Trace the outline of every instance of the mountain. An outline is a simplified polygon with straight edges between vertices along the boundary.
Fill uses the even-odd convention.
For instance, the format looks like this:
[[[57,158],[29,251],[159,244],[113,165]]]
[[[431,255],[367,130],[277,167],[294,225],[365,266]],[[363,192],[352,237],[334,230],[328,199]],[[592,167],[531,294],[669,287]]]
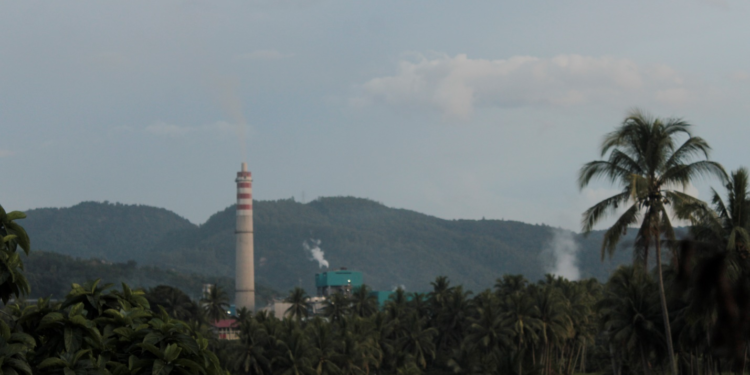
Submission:
[[[446,220],[408,210],[391,208],[371,200],[348,197],[321,198],[306,204],[290,200],[254,201],[256,275],[258,283],[283,291],[301,285],[314,294],[314,273],[325,271],[303,250],[303,242],[318,241],[332,269],[342,267],[363,271],[365,283],[376,289],[390,289],[403,284],[408,290],[427,290],[436,276],[446,275],[455,283],[476,291],[491,287],[496,279],[506,273],[521,274],[532,280],[542,278],[554,262],[552,247],[578,246],[577,260],[581,276],[605,279],[616,265],[632,261],[628,251],[619,251],[611,261],[600,262],[601,231],[584,238],[570,231],[506,220]],[[88,202],[70,208],[29,210],[27,219],[22,222],[31,236],[33,248],[81,257],[91,257],[121,262],[129,260],[177,271],[233,277],[234,271],[234,229],[235,211],[233,206],[215,214],[204,224],[197,226],[169,211],[154,207]]]
[[[34,249],[61,253],[77,257],[93,257],[115,261],[139,260],[144,258],[155,243],[168,233],[180,230],[197,228],[194,224],[172,212],[165,209],[139,205],[131,205],[90,202],[83,202],[69,208],[43,208],[26,211],[29,218],[21,223],[31,235]]]

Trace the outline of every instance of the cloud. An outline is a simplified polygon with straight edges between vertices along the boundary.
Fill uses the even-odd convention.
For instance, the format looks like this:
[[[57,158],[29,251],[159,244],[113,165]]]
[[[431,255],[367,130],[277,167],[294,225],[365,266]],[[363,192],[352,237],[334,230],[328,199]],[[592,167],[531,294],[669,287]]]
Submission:
[[[154,135],[168,137],[179,137],[194,133],[234,134],[239,133],[239,126],[236,124],[232,124],[224,121],[220,121],[209,124],[197,126],[182,126],[159,121],[158,121],[144,128],[145,133],[146,132]]]
[[[431,59],[418,54],[416,61],[400,61],[396,75],[374,78],[361,85],[362,95],[349,102],[360,107],[364,103],[378,103],[394,106],[406,106],[436,110],[447,116],[463,118],[470,116],[477,107],[572,106],[605,101],[630,102],[634,100],[652,99],[670,105],[681,104],[692,99],[692,94],[686,87],[680,74],[669,66],[663,65],[642,66],[630,60],[611,57],[596,57],[577,55],[559,55],[552,58],[542,58],[530,56],[515,56],[502,60],[472,59],[463,54],[452,56],[442,55]]]
[[[271,60],[277,60],[294,56],[293,54],[285,54],[280,52],[276,50],[256,50],[251,52],[239,55],[237,60],[264,60],[266,61]]]
[[[0,149],[0,158],[5,157],[9,157],[15,155],[15,152],[8,150],[4,149]]]

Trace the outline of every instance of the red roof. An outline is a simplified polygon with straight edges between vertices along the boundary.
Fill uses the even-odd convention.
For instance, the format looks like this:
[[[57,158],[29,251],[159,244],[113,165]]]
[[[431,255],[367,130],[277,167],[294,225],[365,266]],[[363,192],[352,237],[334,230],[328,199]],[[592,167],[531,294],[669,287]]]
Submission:
[[[217,328],[236,328],[237,324],[236,320],[232,319],[224,319],[214,322],[212,325]]]

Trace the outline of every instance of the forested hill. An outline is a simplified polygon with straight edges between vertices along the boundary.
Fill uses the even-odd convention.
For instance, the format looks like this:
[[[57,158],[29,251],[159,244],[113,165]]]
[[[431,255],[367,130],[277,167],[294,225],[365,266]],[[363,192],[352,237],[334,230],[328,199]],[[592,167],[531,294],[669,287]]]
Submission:
[[[544,249],[552,246],[554,229],[548,226],[501,220],[445,220],[407,210],[390,208],[370,200],[348,197],[320,198],[307,204],[286,200],[254,202],[256,275],[258,283],[283,291],[301,284],[313,294],[314,273],[325,271],[303,249],[304,240],[318,239],[331,268],[345,267],[362,271],[366,283],[377,289],[390,289],[401,284],[409,290],[426,290],[436,276],[446,275],[455,283],[476,291],[493,286],[496,278],[506,273],[523,274],[532,281],[541,278],[550,269],[545,266],[552,258]],[[29,210],[23,223],[31,235],[33,248],[73,255],[81,258],[94,257],[115,261],[136,260],[139,264],[154,265],[170,269],[233,277],[234,273],[234,206],[213,215],[204,225],[197,226],[169,211],[152,207],[86,202],[69,208]],[[631,260],[627,251],[619,252],[613,261],[600,262],[601,233],[594,233],[586,239],[567,231],[580,246],[578,258],[582,277],[606,278],[615,265]]]

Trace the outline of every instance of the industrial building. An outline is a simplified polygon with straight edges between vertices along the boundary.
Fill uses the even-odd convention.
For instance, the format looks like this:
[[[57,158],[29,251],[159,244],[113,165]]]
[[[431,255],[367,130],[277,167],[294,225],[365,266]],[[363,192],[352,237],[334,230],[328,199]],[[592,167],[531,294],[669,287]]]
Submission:
[[[362,273],[358,271],[352,271],[342,267],[341,269],[337,270],[320,273],[315,275],[317,295],[321,297],[326,297],[336,293],[342,293],[345,295],[350,296],[354,288],[359,287],[363,285],[363,280]]]

